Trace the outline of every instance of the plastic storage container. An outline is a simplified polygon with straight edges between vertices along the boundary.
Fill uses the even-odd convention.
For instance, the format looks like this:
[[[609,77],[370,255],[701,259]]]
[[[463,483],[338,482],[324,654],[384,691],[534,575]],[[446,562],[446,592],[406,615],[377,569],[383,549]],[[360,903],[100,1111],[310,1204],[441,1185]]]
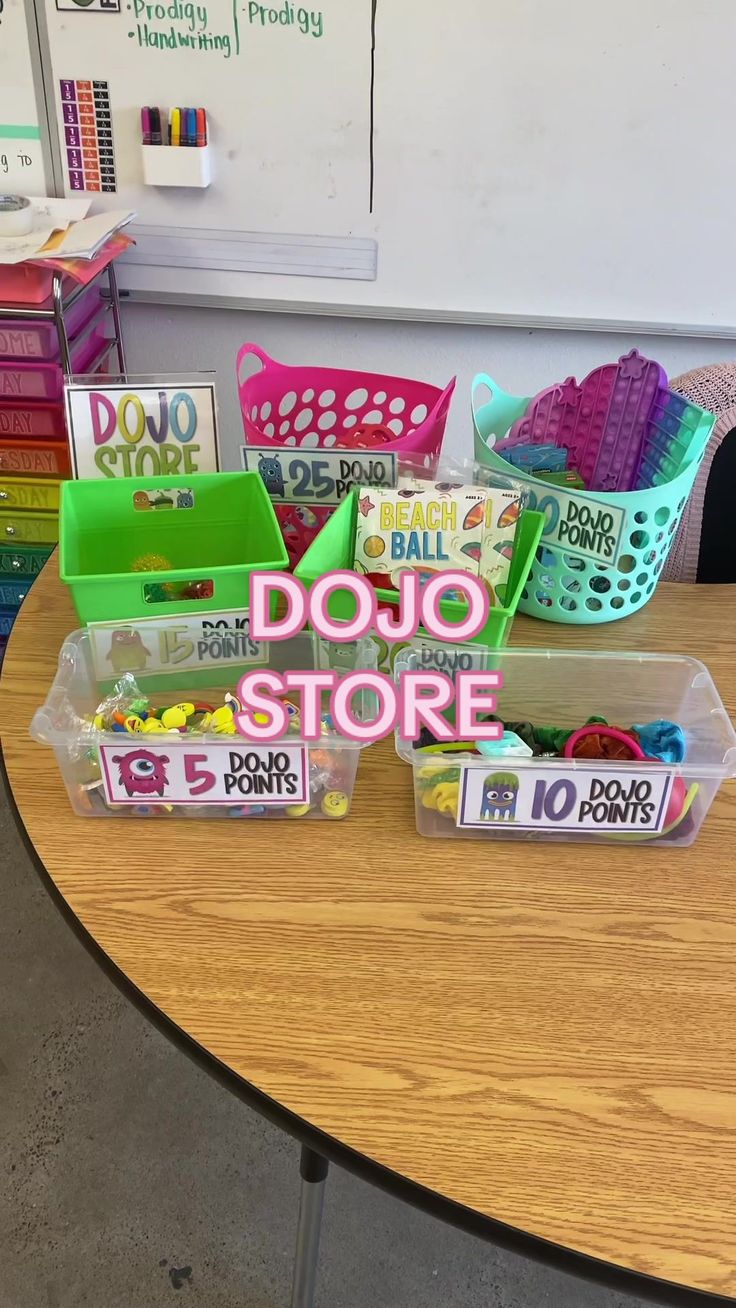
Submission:
[[[35,576],[41,571],[52,551],[52,547],[48,546],[33,547],[29,546],[6,546],[0,540],[0,582],[11,578]]]
[[[651,598],[670,549],[716,418],[680,396],[662,388],[652,408],[647,439],[660,470],[656,485],[628,491],[566,491],[509,464],[495,448],[512,425],[521,423],[532,402],[528,397],[508,395],[486,374],[475,377],[472,390],[476,461],[523,482],[532,494],[532,503],[546,514],[543,537],[519,606],[521,612],[550,621],[578,624],[600,623],[627,616],[641,608]],[[481,389],[491,393],[491,401],[479,405],[477,401]]]
[[[37,360],[60,363],[60,347],[56,323],[48,320],[1,319],[0,324],[0,360],[12,359],[27,362]],[[104,306],[97,286],[92,286],[78,297],[63,315],[68,339],[71,345],[77,336]]]
[[[223,473],[182,476],[69,481],[62,483],[59,576],[69,587],[81,622],[102,621],[182,613],[195,609],[201,612],[248,608],[250,574],[257,570],[284,570],[289,563],[275,514],[261,477],[255,473]]]
[[[27,440],[7,440],[0,437],[0,479],[7,473],[19,476],[63,479],[71,476],[71,465],[68,447],[65,442],[59,441]]]
[[[60,495],[60,481],[49,478],[38,478],[22,476],[3,476],[1,460],[0,461],[0,505],[10,509],[20,509],[30,511],[58,511]]]
[[[0,406],[0,441],[6,439],[16,441],[34,438],[49,440],[66,441],[66,430],[63,406],[59,403],[35,403],[9,402],[5,399]]]
[[[268,744],[251,742],[239,735],[195,732],[165,734],[94,731],[92,721],[99,704],[109,695],[111,687],[107,647],[113,636],[107,629],[103,637],[84,630],[69,635],[60,652],[57,675],[44,706],[36,712],[30,729],[33,738],[52,747],[73,808],[83,816],[133,816],[339,818],[349,813],[362,745],[327,731],[316,744],[302,741],[296,716],[286,737]],[[225,692],[234,692],[243,673],[263,666],[279,672],[330,668],[330,646],[308,633],[292,639],[250,649],[250,661],[243,663],[239,653],[209,659],[209,682],[193,690],[184,670],[161,675],[161,663],[149,657],[150,673],[136,671],[136,685],[154,708],[192,701],[222,707]],[[339,650],[338,672],[375,668],[375,648],[369,639]],[[375,711],[373,696],[367,692],[364,713],[360,692],[353,699],[353,712],[366,717]],[[146,637],[147,650],[158,650],[159,641]],[[223,644],[221,632],[211,638]]]
[[[56,363],[0,360],[0,399],[4,401],[24,399],[37,400],[60,400],[63,394],[64,374],[60,365]],[[99,321],[95,320],[70,346],[70,358],[72,373],[83,375],[96,371],[106,347],[107,340],[104,330],[104,318],[100,317]]]
[[[19,544],[36,545],[55,545],[59,538],[59,516],[57,512],[30,512],[25,510],[3,509],[0,504],[0,544],[11,545]]]
[[[342,569],[353,570],[358,500],[357,491],[353,490],[336,510],[295,569],[295,575],[308,589],[327,572]],[[508,605],[491,607],[485,627],[475,641],[494,649],[505,644],[541,535],[544,519],[540,513],[523,510],[519,518],[507,587]],[[352,618],[355,610],[353,598],[346,592],[336,592],[328,602],[329,614],[336,620]],[[440,608],[445,621],[458,622],[467,614],[467,606],[459,601],[447,600],[440,603]],[[376,588],[378,601],[395,602],[396,591]],[[402,646],[397,644],[391,652],[383,650],[379,661],[384,667]]]
[[[593,841],[612,844],[645,842],[664,846],[689,845],[696,837],[722,781],[736,775],[736,735],[707,668],[696,660],[680,655],[509,649],[487,655],[481,666],[501,672],[504,683],[497,693],[497,716],[503,721],[578,728],[594,715],[625,728],[664,719],[677,723],[686,733],[686,757],[680,765],[643,761],[622,762],[553,758],[490,757],[466,754],[428,755],[399,740],[396,749],[413,767],[417,828],[422,835],[489,839]],[[403,650],[396,661],[395,675],[421,666],[422,654],[413,648]],[[456,646],[454,664],[462,671],[473,646]]]
[[[403,462],[417,469],[435,471],[440,455],[447,417],[455,385],[454,377],[443,391],[427,383],[392,376],[321,367],[294,367],[274,361],[257,345],[246,342],[238,353],[236,369],[246,445],[280,448],[327,449],[374,449],[377,454],[395,453]],[[307,505],[293,503],[276,506],[292,567],[296,563],[334,510],[311,503]],[[252,354],[264,365],[261,370],[243,379],[243,364]],[[374,427],[373,435],[367,431],[358,447],[357,432]],[[383,427],[382,433],[376,433],[375,426]]]

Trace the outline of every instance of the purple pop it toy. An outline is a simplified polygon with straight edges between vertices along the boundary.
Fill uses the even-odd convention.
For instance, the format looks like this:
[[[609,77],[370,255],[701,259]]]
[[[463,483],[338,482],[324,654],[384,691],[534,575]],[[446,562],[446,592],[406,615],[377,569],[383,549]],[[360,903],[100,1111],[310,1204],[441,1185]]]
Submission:
[[[552,443],[569,449],[569,465],[578,469],[588,489],[611,492],[628,491],[639,482],[644,444],[650,433],[653,416],[667,408],[670,394],[666,374],[661,366],[633,349],[616,362],[595,368],[580,384],[572,377],[541,392],[531,403],[525,415],[514,423],[507,438],[497,446],[498,453],[522,443]]]

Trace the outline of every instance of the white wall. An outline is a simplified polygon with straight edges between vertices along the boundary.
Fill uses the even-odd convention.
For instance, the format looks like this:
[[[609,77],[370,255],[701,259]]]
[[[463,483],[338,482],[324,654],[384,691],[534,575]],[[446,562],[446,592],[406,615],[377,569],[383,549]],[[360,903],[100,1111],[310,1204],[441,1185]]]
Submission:
[[[405,323],[261,313],[238,310],[179,308],[142,304],[124,306],[124,326],[129,373],[159,373],[216,370],[223,465],[231,470],[240,466],[238,451],[243,437],[235,378],[235,358],[240,345],[247,340],[258,342],[271,356],[288,363],[343,367],[407,376],[442,386],[457,372],[458,384],[448,422],[444,452],[460,457],[472,456],[472,427],[470,421],[470,382],[476,371],[486,371],[511,393],[530,394],[573,373],[579,378],[599,364],[611,361],[633,346],[659,361],[672,377],[695,366],[736,358],[736,341],[625,336],[597,333]]]

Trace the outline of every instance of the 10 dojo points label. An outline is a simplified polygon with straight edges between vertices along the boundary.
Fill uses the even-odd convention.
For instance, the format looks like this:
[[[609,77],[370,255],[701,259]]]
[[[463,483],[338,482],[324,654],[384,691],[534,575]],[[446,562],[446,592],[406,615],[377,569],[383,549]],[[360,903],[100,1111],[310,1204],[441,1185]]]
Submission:
[[[567,769],[523,764],[523,760],[489,758],[487,767],[463,767],[457,825],[490,831],[501,826],[507,829],[538,829],[553,832],[659,832],[664,825],[674,774],[668,770],[640,771],[633,768]]]

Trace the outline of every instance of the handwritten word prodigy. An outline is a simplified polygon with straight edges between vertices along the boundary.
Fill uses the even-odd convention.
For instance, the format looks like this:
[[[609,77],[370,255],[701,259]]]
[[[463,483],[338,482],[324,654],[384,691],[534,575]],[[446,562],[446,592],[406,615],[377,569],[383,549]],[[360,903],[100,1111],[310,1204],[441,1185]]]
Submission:
[[[324,23],[322,11],[298,7],[288,3],[277,9],[250,0],[248,7],[248,20],[253,25],[264,27],[275,25],[286,27],[294,26],[303,34],[319,38],[323,35]]]

